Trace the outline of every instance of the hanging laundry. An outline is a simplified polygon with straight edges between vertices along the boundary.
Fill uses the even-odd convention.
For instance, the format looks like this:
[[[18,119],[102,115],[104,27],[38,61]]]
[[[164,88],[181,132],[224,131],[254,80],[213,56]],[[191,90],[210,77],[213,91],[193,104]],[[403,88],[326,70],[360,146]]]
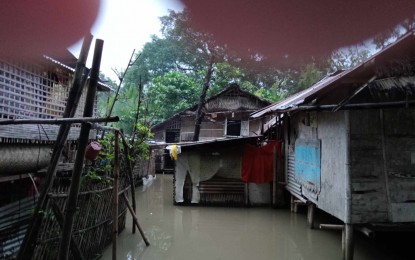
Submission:
[[[251,182],[259,184],[267,182],[271,182],[273,179],[273,151],[276,146],[276,156],[279,157],[281,156],[281,141],[273,141],[262,147],[257,147],[249,144],[245,145],[243,154],[242,163],[242,172],[241,177],[244,182]]]
[[[178,153],[179,155],[181,152],[181,147],[177,145],[170,145],[165,148],[170,151],[169,152],[169,153],[172,159],[174,159],[176,161],[178,157]]]

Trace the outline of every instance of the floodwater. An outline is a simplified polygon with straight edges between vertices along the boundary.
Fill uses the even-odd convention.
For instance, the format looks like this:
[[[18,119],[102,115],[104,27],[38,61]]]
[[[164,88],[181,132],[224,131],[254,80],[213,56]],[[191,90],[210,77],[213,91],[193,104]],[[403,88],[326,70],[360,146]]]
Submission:
[[[173,184],[172,175],[159,175],[148,188],[138,186],[136,192],[137,204],[137,215],[141,226],[151,245],[147,248],[138,231],[132,235],[131,228],[132,222],[131,217],[127,216],[126,228],[119,236],[117,252],[117,259],[167,260],[255,260],[279,259],[286,260],[342,259],[341,246],[341,231],[309,229],[307,225],[305,210],[295,214],[286,209],[258,208],[259,207],[245,208],[209,207],[189,206],[174,206],[172,196]],[[415,259],[411,257],[405,257],[400,246],[411,249],[413,236],[408,237],[407,244],[391,243],[389,236],[376,240],[370,239],[359,233],[355,232],[354,259],[385,259]],[[110,245],[104,252],[101,259],[106,260],[112,258],[112,249]],[[330,221],[330,218],[321,213],[316,216],[317,220]]]

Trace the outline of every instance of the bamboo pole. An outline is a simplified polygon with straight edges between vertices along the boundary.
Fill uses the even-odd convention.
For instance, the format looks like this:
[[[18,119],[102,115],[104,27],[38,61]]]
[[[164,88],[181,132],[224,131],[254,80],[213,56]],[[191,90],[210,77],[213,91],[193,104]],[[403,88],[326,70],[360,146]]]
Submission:
[[[59,259],[64,260],[68,259],[74,219],[75,214],[77,210],[77,201],[80,188],[80,184],[84,161],[86,148],[88,144],[91,125],[90,123],[82,123],[78,146],[72,177],[69,195],[66,208],[64,225],[59,250]],[[95,45],[92,68],[90,77],[89,86],[87,93],[83,115],[85,117],[91,117],[93,114],[98,79],[103,47],[103,41],[97,38]]]
[[[56,174],[56,170],[59,160],[70,130],[70,125],[64,124],[60,126],[50,163],[46,175],[46,180],[33,215],[31,219],[20,249],[17,258],[21,260],[28,259],[32,257],[35,246],[36,239],[41,225],[42,218],[41,211],[44,210],[47,204],[47,195],[52,186],[54,177]],[[92,39],[92,35],[88,34],[84,39],[76,67],[73,81],[63,116],[65,118],[70,118],[74,116],[87,76],[84,76],[86,68],[85,65],[87,59],[90,46]]]
[[[109,110],[107,114],[107,117],[110,117],[112,113],[113,109],[118,98],[119,92],[121,88],[122,83],[127,72],[130,66],[134,65],[138,58],[134,61],[132,62],[133,57],[135,53],[135,49],[134,49],[131,55],[129,62],[128,61],[127,67],[123,73],[123,75],[121,76],[117,75],[120,81],[118,85],[114,99]],[[102,134],[101,139],[104,139],[105,133],[105,129]],[[105,126],[107,126],[107,123],[105,123]]]
[[[132,208],[130,203],[125,193],[123,193],[123,197],[130,212],[132,216],[133,220],[133,221],[137,227],[146,245],[147,246],[151,245],[150,244],[145,235],[140,225],[139,224],[138,220],[135,213],[133,212],[133,208]]]
[[[135,53],[135,49],[134,49],[129,60],[127,67],[122,76],[116,75],[118,76],[120,81],[118,86],[117,89],[115,97],[113,103],[112,103],[110,108],[107,114],[108,117],[111,116],[115,103],[117,100],[121,86],[127,71],[129,67],[133,65],[136,62],[131,62]]]
[[[113,174],[114,179],[113,184],[113,211],[112,238],[112,259],[115,260],[117,259],[117,247],[118,225],[118,203],[119,205],[118,196],[118,187],[120,166],[119,163],[119,131],[115,131],[114,152],[114,170]]]
[[[11,125],[32,124],[38,124],[59,125],[65,124],[82,123],[90,123],[111,122],[116,122],[120,121],[118,116],[113,116],[115,117],[96,118],[92,117],[74,118],[66,118],[44,119],[18,119],[4,120],[0,120],[0,125]]]
[[[136,206],[135,191],[134,178],[133,174],[132,169],[130,158],[129,147],[124,135],[123,136],[123,132],[121,130],[121,135],[122,141],[124,148],[124,155],[126,159],[127,171],[130,182],[131,190],[132,201],[132,205],[134,213],[136,213]],[[133,235],[136,231],[136,230],[135,226],[133,221],[132,230]]]
[[[139,84],[139,91],[138,95],[137,110],[135,116],[134,124],[133,127],[131,143],[132,145],[134,142],[137,129],[137,127],[139,116],[139,111],[141,103],[142,91],[142,84],[141,77],[140,75]]]

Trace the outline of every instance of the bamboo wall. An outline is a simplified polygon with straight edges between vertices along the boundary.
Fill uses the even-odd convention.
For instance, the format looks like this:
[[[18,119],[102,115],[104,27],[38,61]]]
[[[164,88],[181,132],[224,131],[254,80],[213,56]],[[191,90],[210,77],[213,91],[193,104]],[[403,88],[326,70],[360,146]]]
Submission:
[[[73,72],[69,69],[56,64],[52,65],[45,64],[39,65],[31,65],[14,62],[15,63],[0,60],[0,119],[48,119],[61,117],[65,108],[73,76]],[[45,126],[39,127],[38,125],[10,126],[0,126],[0,142],[5,138],[36,140],[55,140],[58,126]],[[81,97],[75,117],[82,117],[86,94],[86,87]],[[73,127],[69,139],[71,140],[76,139],[79,134],[77,127]],[[95,101],[95,112],[96,110],[96,99]]]
[[[104,248],[111,243],[112,235],[112,194],[113,190],[110,182],[83,184],[77,201],[79,209],[76,214],[73,229],[73,236],[79,247],[85,259],[93,259],[100,255]],[[32,259],[57,259],[61,232],[61,229],[52,208],[52,204],[56,204],[62,213],[67,200],[70,184],[70,178],[57,178],[54,183],[54,187],[50,194],[48,205],[44,213],[44,218],[42,222],[41,229],[37,241],[37,245]],[[127,210],[124,199],[119,199],[118,215],[118,229],[120,233],[125,227],[126,212]],[[119,196],[121,198],[123,192],[128,192],[129,185],[124,177],[120,179]],[[71,249],[71,260],[75,258]]]

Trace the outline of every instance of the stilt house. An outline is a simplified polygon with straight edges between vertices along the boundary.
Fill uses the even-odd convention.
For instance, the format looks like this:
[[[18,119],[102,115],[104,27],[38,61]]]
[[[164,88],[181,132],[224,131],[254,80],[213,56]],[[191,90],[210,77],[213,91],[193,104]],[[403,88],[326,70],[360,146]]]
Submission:
[[[347,259],[351,259],[353,240],[353,230],[365,227],[366,234],[381,228],[395,228],[405,223],[415,223],[415,108],[415,34],[411,32],[354,68],[327,76],[309,88],[253,114],[251,118],[258,118],[270,114],[274,115],[276,127],[284,128],[286,189],[293,195],[295,201],[302,201],[309,204],[309,222],[313,224],[313,207],[317,207],[344,222],[346,245],[345,252]]]

